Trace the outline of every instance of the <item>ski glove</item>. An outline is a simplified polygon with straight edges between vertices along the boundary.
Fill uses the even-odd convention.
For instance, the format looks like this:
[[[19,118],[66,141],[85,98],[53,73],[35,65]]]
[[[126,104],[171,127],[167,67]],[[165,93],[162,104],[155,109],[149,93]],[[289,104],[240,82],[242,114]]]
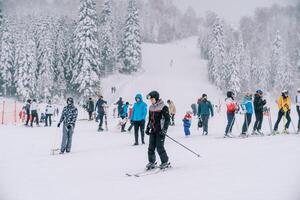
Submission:
[[[160,133],[160,135],[165,136],[167,132],[167,130],[166,129],[162,129]]]
[[[150,135],[150,128],[147,127],[146,132],[145,130],[146,135]]]
[[[60,127],[60,123],[58,123],[57,125],[58,129]]]
[[[67,128],[67,129],[71,129],[72,127],[72,125],[68,125]]]

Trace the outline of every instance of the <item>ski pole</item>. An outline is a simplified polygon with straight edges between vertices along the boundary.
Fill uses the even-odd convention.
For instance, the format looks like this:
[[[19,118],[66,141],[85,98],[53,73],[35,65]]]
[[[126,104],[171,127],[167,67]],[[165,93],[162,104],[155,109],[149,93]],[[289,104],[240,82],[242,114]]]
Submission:
[[[202,157],[200,155],[189,148],[177,141],[168,135],[166,133],[165,136],[172,140],[174,142],[181,146],[192,153],[198,157]]]

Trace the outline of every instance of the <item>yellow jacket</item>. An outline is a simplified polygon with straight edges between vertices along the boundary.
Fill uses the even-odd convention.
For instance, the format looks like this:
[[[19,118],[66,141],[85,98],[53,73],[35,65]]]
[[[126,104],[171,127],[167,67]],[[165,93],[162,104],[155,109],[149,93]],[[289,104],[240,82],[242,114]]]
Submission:
[[[285,113],[286,112],[289,111],[291,107],[291,101],[289,95],[287,98],[283,98],[281,95],[278,100],[278,107],[279,109],[283,109]]]

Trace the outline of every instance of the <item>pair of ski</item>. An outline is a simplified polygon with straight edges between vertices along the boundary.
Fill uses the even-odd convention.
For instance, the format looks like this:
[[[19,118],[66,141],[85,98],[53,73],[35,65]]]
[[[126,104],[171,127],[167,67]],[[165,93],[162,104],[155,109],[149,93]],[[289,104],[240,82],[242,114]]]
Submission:
[[[154,168],[150,169],[146,169],[140,172],[134,173],[126,173],[126,176],[129,177],[135,177],[137,178],[145,176],[154,175],[159,173],[164,172],[169,169],[172,168],[170,164],[168,167],[162,169],[158,166],[157,166]]]

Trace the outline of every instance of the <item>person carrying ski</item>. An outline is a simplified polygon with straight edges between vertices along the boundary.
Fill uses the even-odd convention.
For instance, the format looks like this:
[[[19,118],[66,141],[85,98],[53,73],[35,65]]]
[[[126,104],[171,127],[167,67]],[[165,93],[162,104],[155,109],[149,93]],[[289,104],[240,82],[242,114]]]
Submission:
[[[254,101],[253,101],[255,116],[256,120],[254,124],[253,129],[252,135],[263,135],[263,133],[261,131],[263,121],[263,117],[264,107],[266,104],[267,103],[265,99],[263,99],[263,91],[259,89],[260,90],[257,90],[254,96]]]
[[[274,129],[274,134],[278,134],[278,126],[283,116],[287,119],[287,121],[285,125],[284,131],[283,132],[288,134],[288,130],[291,120],[290,115],[291,101],[287,90],[283,90],[281,95],[278,100],[278,106],[279,110],[278,114],[278,118],[275,124]]]
[[[51,100],[49,100],[47,106],[46,104],[45,112],[45,116],[46,114],[45,119],[45,124],[46,128],[48,125],[48,121],[49,121],[49,125],[51,128],[52,122],[52,117],[54,113],[54,107],[51,103]]]
[[[203,135],[208,135],[208,123],[210,115],[211,115],[212,118],[214,115],[214,113],[213,108],[211,102],[207,100],[207,95],[205,94],[203,94],[201,100],[198,105],[198,117],[201,118],[203,129]]]
[[[133,107],[131,121],[132,121],[134,125],[135,141],[134,145],[138,145],[139,144],[138,139],[139,135],[139,131],[140,129],[141,136],[141,140],[142,144],[145,144],[144,138],[145,122],[147,114],[147,104],[144,102],[141,94],[137,94],[135,97],[135,101],[136,101]]]
[[[241,136],[244,137],[248,136],[247,135],[247,132],[252,119],[253,110],[252,99],[252,94],[250,93],[246,93],[246,95],[244,97],[241,105],[242,109],[245,113],[244,123],[243,124]]]
[[[63,123],[63,134],[60,152],[60,154],[64,154],[64,152],[65,152],[69,153],[71,150],[72,142],[72,138],[74,131],[75,126],[78,114],[78,110],[77,109],[74,105],[74,101],[73,98],[69,97],[67,100],[67,106],[64,107],[58,124],[57,123],[57,127],[60,127],[61,123]]]
[[[298,115],[298,134],[300,134],[300,88],[297,89],[296,102],[296,108]]]
[[[122,110],[120,114],[120,116],[123,122],[121,126],[121,132],[126,132],[125,127],[127,122],[128,114],[129,102],[127,102],[123,105]]]
[[[170,116],[168,107],[164,103],[160,98],[160,94],[156,91],[152,91],[147,95],[147,99],[150,99],[151,105],[149,108],[149,119],[147,125],[146,131],[145,133],[150,136],[149,140],[148,155],[148,160],[149,162],[146,167],[148,170],[152,169],[156,167],[156,163],[155,148],[160,156],[161,163],[160,168],[162,169],[170,167],[169,159],[165,149],[164,144],[165,139],[170,122]]]
[[[32,115],[31,121],[31,125],[29,126],[33,127],[33,123],[35,119],[36,121],[37,126],[39,126],[39,122],[38,111],[38,106],[37,101],[38,100],[34,99],[33,100],[30,107],[31,111],[31,117]]]
[[[171,118],[171,124],[169,125],[174,126],[175,124],[174,119],[175,121],[176,108],[174,102],[170,100],[168,100],[167,103],[169,106],[169,111]]]
[[[118,118],[119,118],[122,111],[122,108],[124,103],[122,99],[122,97],[118,98],[120,99],[113,105],[117,105],[118,114]]]
[[[24,107],[24,108],[26,112],[26,121],[25,126],[28,126],[28,124],[30,120],[30,111],[31,103],[31,99],[28,99],[26,102],[25,106]]]
[[[86,108],[89,115],[89,121],[93,120],[92,115],[93,117],[93,113],[95,109],[94,102],[91,97],[90,97],[87,103],[87,104]]]
[[[188,111],[187,111],[182,121],[183,121],[184,132],[186,137],[190,135],[191,134],[190,129],[192,122],[192,112]]]
[[[97,119],[99,119],[98,133],[99,132],[104,131],[103,127],[102,129],[104,114],[105,116],[105,110],[104,106],[108,104],[107,103],[104,99],[103,101],[103,96],[101,95],[100,94],[96,103],[95,110],[97,113]]]
[[[227,125],[225,131],[225,136],[223,137],[227,137],[231,138],[234,136],[230,133],[232,133],[232,129],[234,125],[235,119],[235,113],[238,109],[237,103],[235,102],[234,97],[234,92],[230,91],[228,91],[227,94],[227,98],[225,99],[227,110]]]

